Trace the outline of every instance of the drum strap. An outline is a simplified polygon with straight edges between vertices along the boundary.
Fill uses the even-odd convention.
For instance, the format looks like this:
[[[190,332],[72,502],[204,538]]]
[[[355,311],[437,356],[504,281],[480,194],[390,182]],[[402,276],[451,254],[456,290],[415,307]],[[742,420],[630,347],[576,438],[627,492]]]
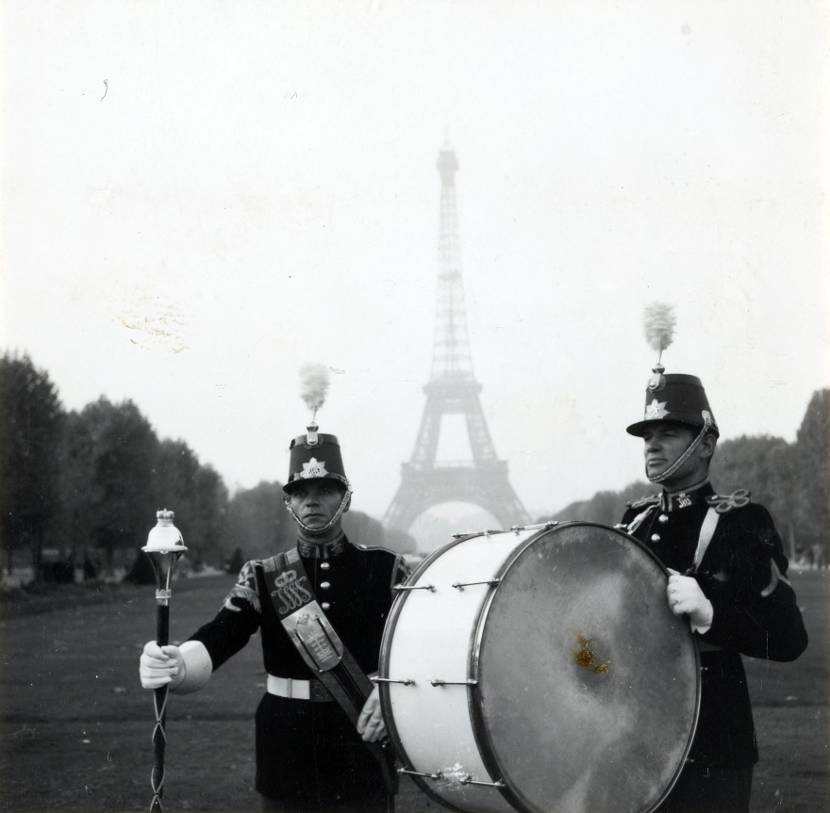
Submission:
[[[296,548],[274,556],[275,571],[263,574],[272,604],[283,627],[303,660],[325,687],[350,720],[355,726],[365,701],[375,687],[345,646],[318,603],[302,561]],[[387,746],[376,743],[364,743],[380,765],[387,792],[393,795],[397,790],[397,775],[393,768],[391,754]]]
[[[692,574],[697,572],[702,562],[716,529],[720,515],[716,510],[714,506],[710,506],[707,511],[702,524],[691,570]]]

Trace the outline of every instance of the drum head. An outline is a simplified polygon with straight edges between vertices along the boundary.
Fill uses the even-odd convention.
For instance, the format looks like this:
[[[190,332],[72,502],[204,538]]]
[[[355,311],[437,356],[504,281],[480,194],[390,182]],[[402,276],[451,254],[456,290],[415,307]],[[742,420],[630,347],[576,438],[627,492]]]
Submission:
[[[472,706],[476,736],[489,771],[505,781],[508,800],[520,811],[570,813],[643,813],[654,809],[670,790],[682,768],[693,737],[699,705],[699,656],[686,621],[670,613],[665,596],[667,577],[661,564],[632,538],[610,528],[584,523],[570,523],[542,532],[520,548],[504,566],[501,581],[482,610],[471,655],[479,694]]]

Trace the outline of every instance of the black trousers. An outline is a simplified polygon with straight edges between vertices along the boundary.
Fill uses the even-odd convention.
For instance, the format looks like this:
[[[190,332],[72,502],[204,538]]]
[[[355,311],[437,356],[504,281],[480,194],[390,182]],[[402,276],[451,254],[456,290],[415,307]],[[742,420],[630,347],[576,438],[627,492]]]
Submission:
[[[731,769],[698,767],[693,764],[687,764],[672,791],[658,809],[658,813],[748,813],[749,807],[753,771],[752,767]]]
[[[292,801],[280,800],[260,795],[261,804],[260,809],[262,813],[394,813],[394,797],[383,794],[371,799],[356,801],[345,801],[321,804],[305,801]]]

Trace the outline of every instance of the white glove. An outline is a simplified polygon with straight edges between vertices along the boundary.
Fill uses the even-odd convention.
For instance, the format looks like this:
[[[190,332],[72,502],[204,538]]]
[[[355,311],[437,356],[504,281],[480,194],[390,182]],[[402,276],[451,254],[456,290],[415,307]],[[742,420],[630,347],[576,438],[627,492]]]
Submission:
[[[376,685],[365,702],[357,722],[357,731],[365,742],[380,742],[386,735],[386,731],[384,722],[381,713],[381,707],[379,697],[379,691]]]
[[[670,574],[667,589],[667,597],[670,610],[676,615],[687,614],[693,631],[702,634],[708,631],[712,624],[714,612],[712,604],[703,592],[695,578],[681,575],[675,571],[669,570]]]
[[[171,689],[176,687],[185,678],[185,665],[179,647],[174,645],[166,645],[160,648],[155,641],[149,641],[144,645],[139,664],[139,676],[142,687],[146,689],[155,689],[168,684]]]

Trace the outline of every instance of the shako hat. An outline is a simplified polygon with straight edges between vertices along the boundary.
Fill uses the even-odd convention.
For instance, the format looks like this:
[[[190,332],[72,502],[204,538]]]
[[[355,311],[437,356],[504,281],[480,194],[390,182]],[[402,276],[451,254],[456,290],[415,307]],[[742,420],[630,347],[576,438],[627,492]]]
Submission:
[[[700,380],[697,376],[685,374],[664,374],[658,372],[649,382],[646,389],[644,414],[643,419],[628,426],[626,432],[636,436],[642,436],[648,426],[657,423],[680,423],[698,431],[706,425],[717,435],[718,429],[704,389]]]
[[[317,412],[324,403],[329,385],[328,368],[321,364],[307,363],[300,368],[301,397],[312,412],[311,420],[307,428],[306,434],[297,436],[290,442],[289,474],[283,490],[287,495],[296,484],[311,480],[326,479],[336,481],[350,491],[350,485],[345,473],[339,442],[335,435],[319,433],[316,418]]]
[[[678,423],[699,431],[705,428],[717,435],[719,431],[701,381],[697,376],[677,373],[664,374],[665,368],[661,365],[662,352],[672,343],[675,318],[671,306],[660,303],[654,303],[645,310],[645,333],[650,346],[658,352],[658,359],[647,384],[643,419],[628,426],[626,431],[635,436],[643,436],[648,426],[657,423]]]
[[[310,424],[306,433],[292,439],[289,446],[290,456],[288,478],[282,490],[288,494],[297,484],[311,480],[326,479],[333,480],[341,484],[348,490],[350,485],[345,473],[339,442],[336,436],[331,434],[317,433],[317,424]]]

